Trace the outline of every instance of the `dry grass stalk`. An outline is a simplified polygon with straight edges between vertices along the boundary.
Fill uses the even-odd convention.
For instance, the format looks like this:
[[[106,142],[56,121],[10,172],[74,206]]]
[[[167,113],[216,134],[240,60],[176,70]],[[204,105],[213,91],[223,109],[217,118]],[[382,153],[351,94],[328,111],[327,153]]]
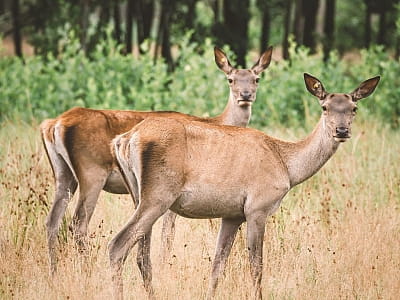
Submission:
[[[263,288],[268,299],[396,299],[400,293],[400,252],[398,248],[400,236],[400,132],[393,132],[379,123],[370,122],[359,125],[355,124],[354,136],[316,176],[293,190],[285,199],[281,209],[268,221],[264,254],[265,258]],[[50,201],[53,197],[53,184],[51,171],[44,155],[36,127],[3,123],[0,132],[0,253],[0,299],[109,299],[112,295],[106,245],[115,232],[119,230],[132,212],[133,204],[128,196],[102,194],[90,228],[91,249],[84,259],[78,255],[67,227],[69,220],[64,223],[59,241],[66,244],[59,254],[59,276],[52,281],[49,277],[44,223]],[[164,270],[158,267],[160,245],[159,240],[161,224],[156,224],[153,239],[154,284],[157,297],[161,299],[203,299],[207,288],[210,266],[219,221],[193,220],[179,218],[173,254]],[[245,247],[245,230],[241,229],[235,242],[225,276],[217,292],[217,299],[246,299],[250,294],[251,283]],[[125,273],[126,286],[125,294],[134,299],[145,296],[134,256],[128,258]],[[289,136],[302,136],[304,132],[277,130],[271,134],[285,138]],[[70,216],[76,202],[73,202],[67,215]]]

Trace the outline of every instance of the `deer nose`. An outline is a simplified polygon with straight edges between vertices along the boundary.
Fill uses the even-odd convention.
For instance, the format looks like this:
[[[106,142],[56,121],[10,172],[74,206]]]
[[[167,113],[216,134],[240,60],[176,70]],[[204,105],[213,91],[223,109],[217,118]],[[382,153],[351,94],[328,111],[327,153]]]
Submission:
[[[251,96],[251,92],[247,91],[242,91],[241,93],[240,91],[240,95],[243,99],[244,100],[249,100]]]
[[[346,127],[337,127],[336,129],[336,133],[337,137],[347,137],[349,132],[349,129]]]

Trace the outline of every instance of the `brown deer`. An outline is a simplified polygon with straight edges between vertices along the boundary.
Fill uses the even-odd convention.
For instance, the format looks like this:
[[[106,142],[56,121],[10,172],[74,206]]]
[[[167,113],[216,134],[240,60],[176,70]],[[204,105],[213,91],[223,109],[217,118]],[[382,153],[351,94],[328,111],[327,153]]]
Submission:
[[[380,77],[374,77],[363,82],[350,94],[326,92],[321,82],[311,75],[303,74],[308,91],[319,99],[323,111],[318,123],[310,135],[299,142],[287,142],[269,136],[257,130],[230,126],[220,126],[178,119],[148,118],[130,131],[115,138],[112,145],[114,153],[131,194],[139,202],[136,210],[126,225],[109,243],[109,254],[116,297],[122,299],[122,268],[127,255],[138,240],[150,234],[155,221],[169,209],[182,216],[189,218],[222,218],[207,296],[208,299],[214,296],[219,276],[223,271],[238,228],[243,222],[247,222],[247,238],[254,298],[262,299],[261,289],[263,242],[266,218],[278,208],[283,198],[292,187],[304,181],[313,175],[325,164],[338,148],[339,144],[349,139],[351,135],[351,125],[356,112],[358,101],[370,95],[378,84]],[[143,275],[148,293],[154,293],[151,284],[151,264]]]
[[[256,96],[260,73],[268,67],[271,61],[272,47],[268,48],[260,57],[256,64],[250,69],[237,69],[232,66],[224,52],[216,46],[214,50],[216,64],[226,75],[229,83],[230,91],[228,102],[222,114],[218,116],[209,118],[202,118],[175,112],[152,112],[109,110],[98,110],[83,108],[74,108],[62,114],[55,119],[44,120],[40,127],[42,139],[55,177],[55,197],[46,221],[50,265],[50,269],[53,274],[56,270],[56,243],[60,224],[69,202],[79,185],[79,196],[71,227],[76,241],[83,250],[84,248],[88,225],[95,208],[101,189],[111,193],[121,194],[128,193],[118,169],[115,167],[109,145],[115,136],[127,131],[147,117],[163,117],[204,122],[214,124],[223,124],[247,127],[251,116],[251,108]],[[169,250],[174,230],[175,213],[169,213],[166,217],[163,233],[163,239]],[[142,257],[137,259],[139,264],[146,263]]]

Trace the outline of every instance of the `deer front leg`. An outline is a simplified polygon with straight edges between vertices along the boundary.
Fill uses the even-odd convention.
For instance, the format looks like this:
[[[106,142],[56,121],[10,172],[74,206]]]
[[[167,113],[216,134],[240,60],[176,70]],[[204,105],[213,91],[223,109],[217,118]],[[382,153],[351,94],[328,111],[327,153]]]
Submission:
[[[258,216],[252,217],[252,216],[247,219],[248,224],[247,229],[247,237],[249,254],[251,275],[253,283],[253,299],[262,299],[261,283],[262,275],[262,268],[263,260],[262,256],[263,246],[263,238],[265,230],[265,224],[266,216]]]
[[[177,215],[177,214],[173,212],[169,210],[164,214],[163,221],[161,240],[161,261],[163,265],[167,262],[167,260],[170,255],[172,248],[172,244],[174,239],[175,233],[175,223]]]
[[[221,225],[218,236],[215,255],[212,268],[212,272],[209,284],[207,295],[207,299],[211,299],[215,296],[215,292],[220,274],[224,271],[227,258],[228,258],[238,229],[244,220],[242,219],[222,219]]]

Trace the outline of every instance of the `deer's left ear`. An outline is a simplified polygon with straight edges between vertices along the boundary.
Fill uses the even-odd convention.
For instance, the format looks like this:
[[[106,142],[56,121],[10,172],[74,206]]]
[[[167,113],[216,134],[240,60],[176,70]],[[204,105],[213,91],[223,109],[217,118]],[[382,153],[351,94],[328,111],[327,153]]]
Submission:
[[[376,77],[371,78],[361,83],[350,95],[351,95],[354,102],[367,97],[374,92],[374,91],[380,80],[380,76],[376,76]]]
[[[264,71],[269,65],[271,61],[273,48],[271,45],[266,51],[262,53],[262,54],[258,60],[252,68],[253,72],[257,75]]]
[[[327,95],[327,92],[326,92],[324,87],[320,81],[315,77],[312,76],[312,75],[305,73],[304,74],[304,78],[306,87],[309,92],[313,95],[320,99],[321,101],[325,99]]]

